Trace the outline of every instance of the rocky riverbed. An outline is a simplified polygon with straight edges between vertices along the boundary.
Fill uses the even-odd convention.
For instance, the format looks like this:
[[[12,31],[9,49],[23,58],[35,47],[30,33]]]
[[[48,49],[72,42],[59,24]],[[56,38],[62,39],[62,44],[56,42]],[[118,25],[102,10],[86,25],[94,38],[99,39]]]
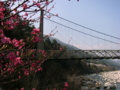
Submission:
[[[113,71],[107,72],[97,73],[88,75],[84,75],[75,77],[70,78],[72,77],[69,77],[69,81],[71,82],[74,81],[77,88],[78,85],[78,88],[80,88],[80,90],[120,90],[120,89],[116,89],[119,88],[120,84],[119,81],[120,83],[120,70],[118,71]]]
[[[105,89],[110,90],[110,88],[113,89],[111,88],[115,89],[116,87],[119,88],[118,90],[120,90],[119,85],[120,85],[119,82],[120,84],[120,70],[116,71],[114,71],[106,72],[98,73],[97,75],[97,73],[89,75],[87,75],[83,76],[84,80],[83,79],[84,83],[83,82],[84,86],[80,89],[85,88],[86,85],[86,90],[87,90],[87,86],[89,90],[98,90],[96,89],[100,90],[98,88],[107,88]],[[102,90],[104,89],[100,89]]]

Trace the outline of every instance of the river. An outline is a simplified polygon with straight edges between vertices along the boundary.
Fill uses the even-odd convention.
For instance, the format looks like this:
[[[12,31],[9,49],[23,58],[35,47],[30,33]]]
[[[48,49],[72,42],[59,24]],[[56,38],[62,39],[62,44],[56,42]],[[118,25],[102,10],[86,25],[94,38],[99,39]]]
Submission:
[[[95,86],[98,87],[102,87],[100,88],[104,87],[108,89],[104,89],[105,90],[120,90],[120,74],[120,70],[118,70],[116,71],[104,72],[91,74],[89,75],[85,75],[84,78],[87,78],[86,83],[88,84],[85,84],[86,86],[94,82]],[[116,87],[119,88],[119,89],[115,89]],[[103,90],[103,89],[96,89],[99,90]],[[115,88],[113,89],[109,89],[110,88]],[[90,81],[87,81],[88,80]]]

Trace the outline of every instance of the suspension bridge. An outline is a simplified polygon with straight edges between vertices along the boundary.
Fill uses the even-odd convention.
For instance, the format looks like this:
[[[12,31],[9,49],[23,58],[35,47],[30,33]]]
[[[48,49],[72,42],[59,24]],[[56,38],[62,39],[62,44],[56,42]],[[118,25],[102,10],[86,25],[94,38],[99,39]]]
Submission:
[[[68,49],[58,50],[46,50],[47,53],[52,55],[51,56],[49,59],[63,59],[68,60],[72,59],[73,60],[78,59],[76,60],[87,59],[120,59],[120,38],[110,35],[98,31],[84,26],[73,22],[48,12],[46,12],[46,15],[51,16],[53,17],[49,18],[44,17],[44,26],[41,28],[44,28],[44,34],[46,35],[50,35],[50,39],[51,41],[55,39],[56,39],[58,43],[59,43],[63,46],[67,48]]]

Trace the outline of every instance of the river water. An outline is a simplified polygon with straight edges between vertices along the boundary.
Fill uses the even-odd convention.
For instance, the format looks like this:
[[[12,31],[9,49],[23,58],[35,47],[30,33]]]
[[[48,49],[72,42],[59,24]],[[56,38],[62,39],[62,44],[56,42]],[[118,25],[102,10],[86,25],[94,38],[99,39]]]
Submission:
[[[103,90],[120,90],[120,78],[120,70],[115,71],[105,72],[100,73],[96,74],[98,73],[87,75],[83,76],[86,78],[89,78],[96,82],[98,84],[99,84],[100,87],[106,87],[115,88],[116,86],[117,85],[117,88],[119,88],[119,89],[105,89]],[[119,85],[118,85],[117,84],[119,84]],[[102,89],[101,88],[101,90],[102,90]]]

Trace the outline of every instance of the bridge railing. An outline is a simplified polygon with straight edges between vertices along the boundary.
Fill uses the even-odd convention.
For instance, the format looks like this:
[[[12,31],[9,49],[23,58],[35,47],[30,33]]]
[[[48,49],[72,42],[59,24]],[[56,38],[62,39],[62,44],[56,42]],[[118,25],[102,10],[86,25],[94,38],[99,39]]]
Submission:
[[[120,50],[47,50],[46,53],[49,54],[53,54],[48,58],[51,59],[66,59],[70,60],[71,58],[71,60],[78,59],[120,59]]]

